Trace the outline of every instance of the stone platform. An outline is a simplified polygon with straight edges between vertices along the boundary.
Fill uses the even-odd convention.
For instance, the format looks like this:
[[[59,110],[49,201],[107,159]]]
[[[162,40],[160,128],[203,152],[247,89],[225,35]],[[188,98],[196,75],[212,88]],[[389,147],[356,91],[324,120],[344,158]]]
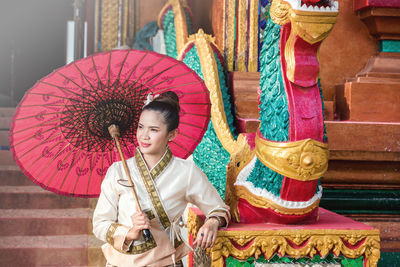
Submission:
[[[367,267],[372,266],[377,266],[380,255],[380,235],[379,230],[362,223],[354,221],[345,217],[319,207],[319,219],[317,223],[306,223],[298,225],[260,224],[245,224],[231,223],[228,228],[222,229],[218,232],[218,237],[213,247],[208,250],[212,267],[221,267],[226,265],[226,260],[233,258],[242,261],[246,261],[250,258],[258,258],[262,257],[267,260],[277,256],[281,257],[302,258],[308,258],[312,259],[316,257],[324,258],[329,254],[347,259],[363,259],[363,265]],[[195,208],[190,208],[188,216],[189,242],[192,243],[196,236],[199,229],[203,223],[205,218],[201,211]],[[189,257],[188,262],[189,266],[195,266],[196,257],[192,253]],[[198,250],[195,255],[199,255]]]

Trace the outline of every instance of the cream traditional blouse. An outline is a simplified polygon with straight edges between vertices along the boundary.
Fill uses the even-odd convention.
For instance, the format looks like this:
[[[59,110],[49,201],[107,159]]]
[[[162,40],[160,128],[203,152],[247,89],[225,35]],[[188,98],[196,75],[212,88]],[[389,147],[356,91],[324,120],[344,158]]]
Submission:
[[[191,161],[174,157],[168,148],[161,160],[149,171],[138,149],[135,156],[126,161],[137,193],[142,210],[146,212],[150,220],[159,222],[155,225],[168,235],[173,247],[177,248],[182,243],[176,244],[176,240],[179,240],[179,220],[189,202],[197,206],[209,217],[215,215],[224,217],[227,223],[230,219],[229,208],[222,200],[214,187],[208,180],[205,174]],[[170,264],[184,256],[188,252],[182,253],[173,253],[172,257],[157,260],[149,264],[144,264],[149,259],[143,260],[139,255],[155,247],[157,237],[149,241],[135,240],[129,248],[124,245],[125,236],[132,226],[131,216],[136,212],[136,205],[121,161],[112,164],[109,168],[101,187],[101,193],[93,217],[93,231],[96,237],[108,243],[102,246],[106,259],[114,265],[122,264],[126,266],[164,266]],[[152,234],[160,235],[154,230]]]

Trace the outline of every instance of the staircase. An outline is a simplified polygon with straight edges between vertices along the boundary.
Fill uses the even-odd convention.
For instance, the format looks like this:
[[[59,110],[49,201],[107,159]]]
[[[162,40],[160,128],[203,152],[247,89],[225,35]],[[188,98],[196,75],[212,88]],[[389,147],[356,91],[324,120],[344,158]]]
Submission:
[[[96,239],[92,234],[91,218],[96,200],[65,197],[47,191],[30,181],[21,171],[14,161],[10,151],[8,138],[11,119],[15,111],[15,108],[0,108],[0,267],[41,266],[105,266],[105,261],[100,248],[102,242]]]

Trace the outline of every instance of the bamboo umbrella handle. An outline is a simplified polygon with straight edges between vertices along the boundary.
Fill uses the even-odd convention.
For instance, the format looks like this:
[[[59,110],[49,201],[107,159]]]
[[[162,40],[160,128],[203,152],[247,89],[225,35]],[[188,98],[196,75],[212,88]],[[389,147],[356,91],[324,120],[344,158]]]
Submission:
[[[118,126],[114,124],[113,124],[108,127],[108,130],[111,136],[115,142],[117,149],[119,153],[120,157],[122,163],[130,185],[136,204],[140,212],[143,212],[140,205],[135,188],[134,184],[130,175],[130,173],[124,156],[122,152],[121,146],[118,138],[119,138],[120,135]],[[150,238],[150,231],[147,229],[143,229],[143,234],[147,242]]]

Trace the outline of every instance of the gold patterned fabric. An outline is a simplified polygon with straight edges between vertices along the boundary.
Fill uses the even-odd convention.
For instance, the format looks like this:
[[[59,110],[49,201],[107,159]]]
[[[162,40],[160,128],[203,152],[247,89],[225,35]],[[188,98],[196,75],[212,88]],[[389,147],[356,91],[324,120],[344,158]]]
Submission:
[[[128,254],[140,254],[145,252],[151,249],[156,247],[157,245],[152,234],[150,232],[150,236],[149,240],[141,244],[135,245],[131,245],[128,250],[129,251],[120,251],[120,252]]]
[[[145,215],[147,215],[149,220],[151,220],[155,218],[155,216],[152,210],[148,210],[144,212],[147,214]]]
[[[165,229],[169,227],[171,223],[166,213],[162,204],[155,185],[154,180],[168,165],[172,158],[172,153],[168,146],[168,148],[164,155],[158,164],[150,171],[149,171],[145,162],[138,148],[136,151],[135,156],[136,163],[137,165],[148,194],[150,198],[158,216],[160,222]]]
[[[172,153],[169,147],[168,147],[166,152],[162,159],[150,172],[152,178],[155,179],[160,175],[167,166],[171,160],[172,158]]]
[[[127,251],[124,251],[120,249],[115,247],[114,242],[114,235],[118,227],[121,227],[122,225],[118,223],[112,223],[107,232],[107,242],[110,244],[117,250],[121,253],[128,254],[138,254],[143,253],[151,249],[156,247],[157,245],[152,234],[150,232],[150,236],[149,240],[137,245],[132,244]]]
[[[123,226],[120,224],[116,223],[112,223],[109,228],[107,232],[107,236],[106,237],[108,243],[112,245],[114,244],[114,234],[116,230],[119,226]]]

